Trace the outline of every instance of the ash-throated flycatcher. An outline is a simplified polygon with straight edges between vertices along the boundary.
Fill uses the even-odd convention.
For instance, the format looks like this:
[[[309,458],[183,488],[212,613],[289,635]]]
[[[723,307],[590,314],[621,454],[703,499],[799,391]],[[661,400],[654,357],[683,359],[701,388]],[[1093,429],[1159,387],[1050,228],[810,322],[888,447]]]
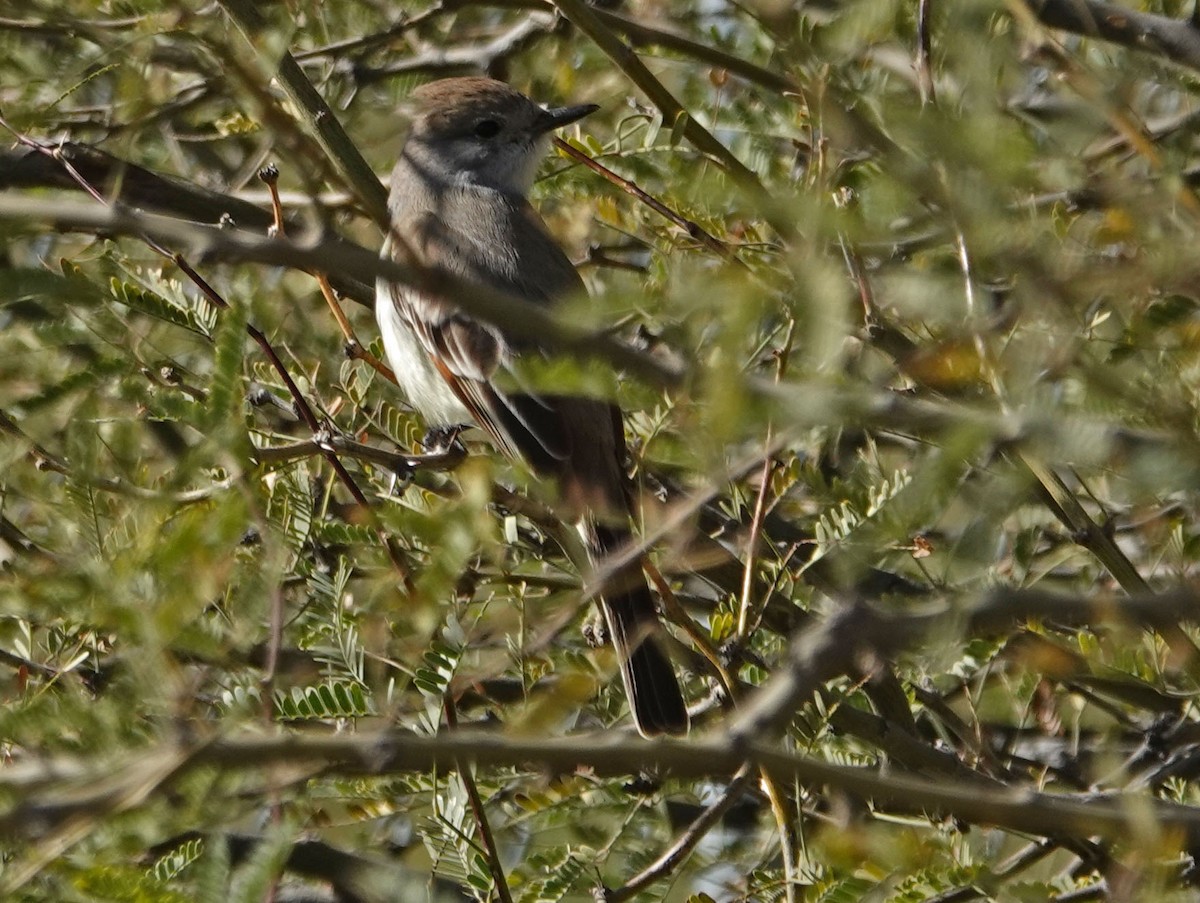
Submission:
[[[403,261],[410,252],[422,263],[545,306],[584,289],[583,282],[526,198],[539,164],[547,152],[551,132],[598,109],[593,105],[545,109],[505,84],[485,77],[443,79],[414,90],[415,117],[392,178],[389,205],[392,233],[382,252]],[[477,424],[505,454],[525,460],[536,473],[557,479],[564,514],[577,523],[594,563],[623,547],[631,535],[621,411],[611,402],[517,389],[519,379],[497,380],[523,356],[542,354],[534,343],[505,335],[504,329],[474,320],[456,306],[453,299],[379,281],[376,294],[376,313],[388,359],[405,394],[432,429]],[[660,624],[645,577],[636,563],[617,575],[603,594],[603,609],[638,730],[645,735],[685,733],[689,718],[672,665],[659,643]]]

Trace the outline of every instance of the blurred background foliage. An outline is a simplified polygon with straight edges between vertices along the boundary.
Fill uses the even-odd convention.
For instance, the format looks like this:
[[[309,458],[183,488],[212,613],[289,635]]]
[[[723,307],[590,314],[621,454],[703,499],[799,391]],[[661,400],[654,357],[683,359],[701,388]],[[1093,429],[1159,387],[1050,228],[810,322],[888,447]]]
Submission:
[[[9,900],[584,900],[602,883],[614,900],[680,836],[691,854],[652,874],[641,900],[1189,900],[1198,827],[1195,630],[1186,622],[1147,630],[1122,615],[1121,599],[1189,587],[1200,557],[1198,173],[1197,53],[1188,57],[1189,3],[1151,0],[1117,8],[1090,2],[747,2],[644,0],[597,4],[602,33],[629,45],[686,114],[667,115],[634,86],[628,60],[606,54],[573,5],[529,0],[256,4],[260,27],[238,27],[241,4],[147,0],[0,0],[0,311],[0,886]],[[1081,821],[978,817],[818,784],[654,775],[647,781],[519,761],[474,772],[505,878],[501,888],[461,772],[430,767],[372,776],[338,762],[198,762],[193,753],[214,737],[287,733],[299,742],[395,727],[430,736],[446,732],[446,698],[460,723],[523,739],[609,732],[636,748],[611,652],[595,646],[579,580],[535,504],[549,493],[479,444],[454,472],[396,473],[384,460],[340,459],[372,507],[368,516],[316,448],[285,381],[245,329],[260,329],[329,435],[412,454],[425,431],[390,384],[353,359],[310,274],[175,246],[228,308],[135,234],[64,228],[62,204],[99,198],[265,234],[270,200],[257,172],[275,163],[293,240],[339,234],[374,251],[382,237],[362,198],[273,77],[289,51],[380,179],[403,142],[405,96],[429,78],[487,72],[546,102],[603,105],[563,138],[680,214],[676,223],[559,151],[546,162],[533,199],[584,275],[591,293],[563,308],[567,323],[608,332],[683,377],[672,387],[557,354],[532,379],[617,397],[624,408],[642,529],[677,601],[674,654],[697,712],[694,736],[723,739],[736,716],[705,652],[714,652],[742,696],[789,668],[788,644],[857,601],[892,614],[968,610],[996,587],[1106,600],[1090,625],[1029,617],[1001,632],[955,633],[893,651],[899,711],[869,690],[892,671],[851,649],[765,740],[788,752],[885,776],[920,776],[971,799],[980,786],[1118,802],[1131,814],[1123,837]],[[331,273],[361,340],[379,354],[366,273]],[[1179,802],[1188,831],[1159,829],[1155,805]],[[1100,38],[1044,28],[1075,11]],[[725,147],[729,159],[697,149],[696,126]]]

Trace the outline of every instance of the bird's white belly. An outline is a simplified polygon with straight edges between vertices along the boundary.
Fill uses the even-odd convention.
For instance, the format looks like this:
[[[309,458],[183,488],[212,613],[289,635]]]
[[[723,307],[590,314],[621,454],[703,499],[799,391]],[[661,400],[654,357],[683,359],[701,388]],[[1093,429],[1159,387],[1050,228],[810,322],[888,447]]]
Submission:
[[[436,368],[428,352],[400,315],[391,299],[390,292],[386,284],[377,286],[375,311],[389,365],[394,371],[401,390],[415,410],[423,417],[429,427],[450,426],[473,423],[473,417],[454,393]]]

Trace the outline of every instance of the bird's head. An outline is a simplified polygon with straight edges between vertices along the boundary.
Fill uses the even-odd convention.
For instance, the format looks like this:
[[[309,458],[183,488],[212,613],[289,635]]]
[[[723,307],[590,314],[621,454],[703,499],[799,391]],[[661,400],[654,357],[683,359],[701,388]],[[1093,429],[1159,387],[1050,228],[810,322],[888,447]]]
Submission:
[[[462,77],[439,80],[422,86],[412,93],[414,117],[406,147],[427,167],[441,169],[434,174],[450,182],[468,182],[524,196],[532,185],[538,165],[547,151],[550,133],[583,117],[599,108],[592,104],[546,109],[506,84],[485,77]]]

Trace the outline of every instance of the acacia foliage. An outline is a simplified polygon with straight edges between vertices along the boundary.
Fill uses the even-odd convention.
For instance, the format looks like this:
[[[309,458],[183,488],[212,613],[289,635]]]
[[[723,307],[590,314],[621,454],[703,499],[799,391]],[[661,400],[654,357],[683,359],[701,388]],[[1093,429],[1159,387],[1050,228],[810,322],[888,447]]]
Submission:
[[[622,888],[695,822],[692,854],[655,873],[644,898],[855,900],[1183,898],[1200,817],[1189,757],[1197,728],[1195,631],[1186,619],[1153,617],[1152,594],[1186,592],[1199,555],[1197,508],[1196,92],[1182,3],[1148,2],[1137,21],[1094,3],[695,4],[638,0],[593,12],[528,4],[278,4],[249,29],[242,4],[36,0],[0,10],[0,110],[7,124],[0,182],[0,643],[4,898],[36,900],[255,900],[336,889],[346,899],[479,898],[506,891],[519,900],[586,899],[596,883]],[[317,446],[295,397],[309,404],[321,436],[416,452],[423,429],[382,377],[344,354],[344,340],[308,273],[242,261],[199,230],[153,248],[138,225],[88,229],[67,205],[113,200],[194,222],[267,232],[262,165],[278,165],[293,240],[337,234],[374,250],[381,238],[348,154],[276,76],[289,50],[374,172],[385,175],[402,141],[404,96],[432,76],[487,71],[548,102],[601,102],[603,109],[564,137],[676,214],[676,220],[560,153],[546,163],[534,199],[587,278],[591,297],[567,303],[561,320],[576,330],[612,330],[647,363],[636,378],[571,353],[553,354],[528,380],[617,398],[624,407],[642,531],[683,612],[673,612],[677,656],[704,736],[845,768],[819,781],[790,781],[786,762],[762,785],[688,758],[688,748],[618,742],[674,769],[638,786],[589,757],[590,731],[629,731],[612,655],[587,643],[579,575],[560,551],[543,487],[481,446],[451,474],[335,454],[371,506],[369,516]],[[391,728],[444,735],[447,697],[461,725],[485,721],[499,738],[580,736],[580,769],[548,769],[527,757],[473,773],[501,863],[492,862],[461,771],[346,761],[319,741]],[[360,337],[378,353],[367,273],[330,270]],[[912,626],[926,614],[995,610],[995,586],[1025,592],[1020,622],[940,618],[935,634]],[[722,682],[747,706],[764,683],[791,690],[748,737]],[[258,734],[308,750],[300,761],[267,746],[239,761],[208,741]],[[838,617],[857,604],[896,627],[857,638]],[[1094,605],[1094,618],[1059,618],[1055,594]],[[975,800],[1011,787],[1014,806],[980,813]],[[1047,32],[1039,18],[1101,36]],[[633,45],[646,70],[612,50]]]

